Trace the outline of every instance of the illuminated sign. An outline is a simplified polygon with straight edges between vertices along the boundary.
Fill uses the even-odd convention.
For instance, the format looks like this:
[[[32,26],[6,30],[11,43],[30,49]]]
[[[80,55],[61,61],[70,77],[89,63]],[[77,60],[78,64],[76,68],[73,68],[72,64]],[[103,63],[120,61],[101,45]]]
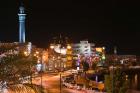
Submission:
[[[103,52],[103,48],[95,48],[97,52]]]

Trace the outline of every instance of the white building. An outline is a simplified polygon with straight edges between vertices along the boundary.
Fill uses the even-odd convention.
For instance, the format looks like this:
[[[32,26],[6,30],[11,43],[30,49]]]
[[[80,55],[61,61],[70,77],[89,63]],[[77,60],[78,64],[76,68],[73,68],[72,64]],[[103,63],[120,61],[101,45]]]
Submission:
[[[87,41],[80,41],[80,43],[75,44],[74,43],[72,47],[73,51],[73,54],[76,55],[78,54],[83,55],[87,57],[87,56],[91,56],[95,51],[94,52],[95,48],[95,44],[94,43],[90,43]]]

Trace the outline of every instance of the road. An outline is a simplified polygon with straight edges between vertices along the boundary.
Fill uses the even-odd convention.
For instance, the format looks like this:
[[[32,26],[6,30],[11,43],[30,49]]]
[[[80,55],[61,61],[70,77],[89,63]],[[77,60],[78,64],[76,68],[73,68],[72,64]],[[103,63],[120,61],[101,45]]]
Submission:
[[[87,93],[86,92],[78,90],[66,88],[64,87],[63,86],[61,92],[60,91],[60,78],[59,74],[54,74],[56,75],[52,74],[43,74],[42,77],[42,84],[45,89],[46,87],[47,93]],[[33,83],[38,84],[36,85],[41,85],[41,77],[36,77],[38,78],[33,79]]]

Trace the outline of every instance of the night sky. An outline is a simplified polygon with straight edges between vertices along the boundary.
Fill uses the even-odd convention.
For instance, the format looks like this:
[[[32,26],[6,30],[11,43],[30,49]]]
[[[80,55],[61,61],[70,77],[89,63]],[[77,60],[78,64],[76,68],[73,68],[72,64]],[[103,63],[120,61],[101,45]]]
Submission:
[[[93,42],[98,46],[106,46],[107,51],[108,53],[112,53],[113,51],[113,47],[116,46],[118,47],[118,54],[136,54],[140,55],[140,44],[139,40],[140,34],[140,9],[138,0],[24,0],[24,4],[26,9],[27,16],[26,21],[26,40],[32,42],[39,47],[47,47],[52,40],[50,40],[54,37],[59,36],[60,32],[63,36],[70,38],[71,42],[78,42],[81,40],[89,39],[89,42]],[[5,42],[9,42],[18,41],[18,18],[17,14],[19,5],[20,5],[19,0],[1,0],[0,3],[0,41]]]

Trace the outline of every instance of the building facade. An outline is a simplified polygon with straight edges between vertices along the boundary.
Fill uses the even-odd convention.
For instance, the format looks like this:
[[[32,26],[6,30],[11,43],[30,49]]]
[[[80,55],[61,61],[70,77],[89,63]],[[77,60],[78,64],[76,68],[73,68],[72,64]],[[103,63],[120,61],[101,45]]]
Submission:
[[[72,64],[72,49],[70,44],[66,44],[68,45],[64,47],[60,47],[63,45],[59,44],[51,44],[49,49],[47,50],[49,50],[48,65],[48,70],[53,70],[51,71],[59,70],[57,71],[64,70],[71,68]]]
[[[93,55],[95,51],[94,52],[95,44],[94,43],[90,43],[87,41],[80,41],[80,43],[73,44],[72,47],[73,51],[73,55],[78,55],[76,54],[81,55],[82,55],[86,57]]]

